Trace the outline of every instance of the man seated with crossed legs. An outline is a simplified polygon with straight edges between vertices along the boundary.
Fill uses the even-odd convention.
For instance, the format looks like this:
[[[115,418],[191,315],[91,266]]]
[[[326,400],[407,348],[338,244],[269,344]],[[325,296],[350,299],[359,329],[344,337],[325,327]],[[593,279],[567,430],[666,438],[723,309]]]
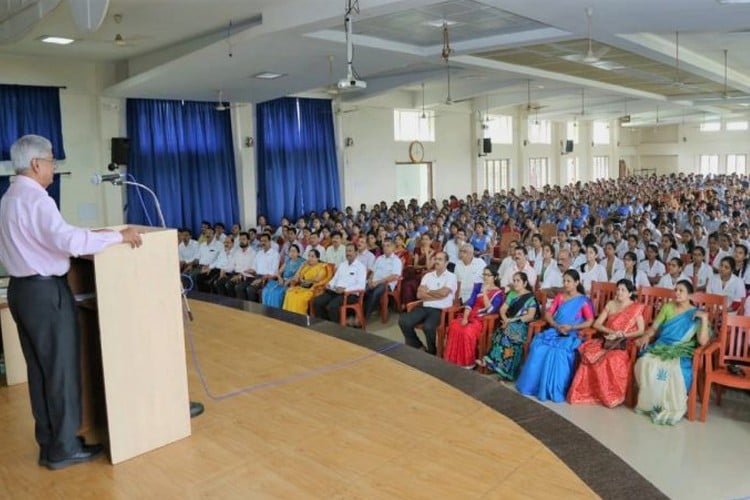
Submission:
[[[399,325],[407,345],[424,350],[433,355],[437,353],[436,344],[436,331],[439,324],[443,308],[453,305],[457,284],[456,276],[447,269],[447,255],[442,251],[436,253],[433,258],[434,270],[424,275],[417,292],[417,298],[423,301],[422,305],[403,315],[399,318]],[[427,346],[425,347],[416,335],[415,326],[421,323],[426,337]]]

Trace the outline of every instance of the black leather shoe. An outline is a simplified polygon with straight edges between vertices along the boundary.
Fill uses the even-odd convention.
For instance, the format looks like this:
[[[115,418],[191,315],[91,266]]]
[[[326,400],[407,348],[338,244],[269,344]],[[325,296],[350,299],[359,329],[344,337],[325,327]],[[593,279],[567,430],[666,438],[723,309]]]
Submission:
[[[102,454],[104,447],[101,445],[97,444],[95,445],[83,445],[79,451],[69,456],[59,460],[47,460],[46,467],[51,470],[59,470],[73,465],[90,461],[95,459]]]
[[[40,450],[38,462],[39,467],[40,466],[47,466],[48,462],[46,451]]]

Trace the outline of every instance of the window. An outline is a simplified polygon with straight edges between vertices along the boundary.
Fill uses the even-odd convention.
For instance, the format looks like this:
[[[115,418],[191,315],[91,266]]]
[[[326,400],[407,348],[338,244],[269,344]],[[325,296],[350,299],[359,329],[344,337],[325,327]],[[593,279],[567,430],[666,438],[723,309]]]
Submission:
[[[735,173],[740,175],[744,175],[747,173],[746,168],[746,154],[727,154],[726,161],[726,173],[729,174]]]
[[[712,174],[716,175],[718,173],[719,155],[699,155],[699,173],[705,175]]]
[[[508,159],[502,159],[498,160],[485,160],[484,167],[484,188],[486,189],[492,194],[508,189],[508,179],[510,160]]]
[[[566,127],[566,140],[573,140],[574,144],[578,144],[579,140],[579,128],[577,120],[572,122],[567,122]]]
[[[605,121],[594,121],[593,123],[592,140],[595,145],[610,145],[610,132],[609,123]]]
[[[595,180],[600,179],[609,179],[609,156],[594,156],[592,160],[593,172],[593,177]]]
[[[704,122],[700,124],[700,131],[703,132],[713,132],[720,131],[721,129],[721,123],[718,121],[712,121],[708,122]]]
[[[513,117],[504,115],[487,115],[488,120],[486,124],[488,128],[487,128],[485,137],[491,138],[492,143],[499,144],[513,144]]]
[[[574,157],[567,157],[566,160],[566,168],[565,172],[566,178],[566,184],[571,184],[576,182],[580,180],[579,173],[579,169],[578,158]]]
[[[409,142],[417,140],[425,142],[435,142],[434,117],[434,111],[428,109],[424,113],[424,118],[421,110],[403,109],[396,109],[394,112],[394,137],[395,141],[400,141]]]
[[[544,157],[542,158],[530,158],[529,161],[530,185],[531,185],[537,188],[542,188],[549,183],[548,181],[549,177],[548,158]]]
[[[528,139],[531,144],[551,144],[551,123],[546,120],[528,120]]]
[[[744,131],[748,130],[748,121],[728,121],[726,124],[726,131]]]

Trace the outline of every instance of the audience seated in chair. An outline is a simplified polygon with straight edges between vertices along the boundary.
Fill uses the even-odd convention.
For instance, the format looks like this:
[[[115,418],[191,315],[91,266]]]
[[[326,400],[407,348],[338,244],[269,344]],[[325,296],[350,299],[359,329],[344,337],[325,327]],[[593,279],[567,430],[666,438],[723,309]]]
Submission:
[[[333,272],[329,272],[329,266],[320,261],[320,252],[316,249],[311,249],[305,262],[298,271],[297,275],[292,278],[284,298],[283,309],[300,314],[307,314],[308,312],[311,299],[317,294],[322,292],[324,287],[333,276]]]
[[[253,302],[260,302],[262,288],[264,287],[267,278],[275,276],[279,268],[279,253],[272,246],[271,237],[269,233],[263,233],[260,237],[260,249],[256,255],[255,268],[250,270],[247,274],[250,275],[235,286],[235,290],[237,298],[249,300]]]
[[[452,363],[467,368],[474,368],[477,357],[477,347],[484,324],[483,318],[497,312],[503,302],[504,292],[497,286],[497,274],[491,267],[485,267],[481,274],[483,281],[479,283],[474,283],[471,296],[463,303],[463,307],[449,323],[447,330],[447,340],[443,354],[443,358]],[[457,278],[463,288],[463,283],[457,273]],[[480,258],[473,257],[481,262]]]
[[[407,313],[401,315],[399,319],[399,326],[404,337],[406,345],[424,350],[433,355],[437,353],[436,338],[436,330],[441,321],[443,309],[452,306],[457,288],[457,281],[455,275],[447,270],[447,255],[443,252],[438,252],[433,256],[434,269],[423,276],[417,291],[417,296],[422,303]],[[426,340],[426,346],[420,341],[414,329],[418,324],[422,324]]]
[[[592,338],[579,346],[580,362],[568,392],[567,401],[572,404],[601,404],[610,408],[621,404],[625,401],[631,367],[627,344],[645,333],[643,314],[644,305],[635,301],[635,287],[629,280],[623,279],[618,282],[615,298],[607,303],[594,324],[594,329],[601,333],[602,337]]]
[[[367,272],[363,264],[356,259],[356,250],[353,244],[347,244],[345,248],[345,261],[339,264],[333,277],[323,292],[312,300],[312,306],[316,317],[335,322],[339,322],[339,309],[343,303],[345,292],[364,291],[366,286],[366,278]],[[354,303],[358,298],[352,295],[348,297],[348,303]]]
[[[690,301],[690,296],[693,292],[692,284],[687,279],[679,282],[675,288],[675,300],[662,305],[656,318],[645,334],[636,341],[636,345],[642,349],[635,367],[635,377],[638,387],[638,399],[636,411],[648,415],[655,424],[675,425],[687,412],[688,393],[693,382],[692,362],[696,342],[703,347],[709,340],[709,322],[707,313],[694,307]],[[656,342],[649,343],[656,337]]]
[[[573,374],[576,351],[581,342],[577,331],[590,327],[594,319],[593,305],[584,292],[578,272],[574,270],[567,270],[563,277],[563,291],[556,296],[552,304],[544,315],[549,328],[536,335],[532,340],[527,358],[516,383],[519,392],[525,395],[533,395],[543,401],[563,402],[566,396]]]
[[[263,305],[270,307],[280,308],[283,304],[286,292],[290,284],[305,261],[301,257],[299,247],[295,242],[288,247],[287,251],[288,255],[278,272],[275,276],[270,278],[262,290],[262,301]]]
[[[394,252],[394,245],[391,239],[386,238],[383,242],[383,254],[375,260],[370,277],[367,281],[366,292],[364,300],[364,315],[366,319],[375,311],[379,309],[382,295],[386,292],[386,288],[390,288],[391,291],[395,289],[398,280],[402,274],[402,261]]]

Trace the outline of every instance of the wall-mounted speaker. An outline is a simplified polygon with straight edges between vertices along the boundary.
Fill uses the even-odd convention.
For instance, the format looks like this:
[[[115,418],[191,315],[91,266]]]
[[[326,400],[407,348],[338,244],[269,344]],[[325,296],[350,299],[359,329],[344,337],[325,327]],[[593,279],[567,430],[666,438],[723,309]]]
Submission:
[[[491,138],[484,138],[482,142],[482,151],[485,155],[492,152],[492,142]]]
[[[574,141],[572,140],[566,140],[565,145],[565,153],[572,153],[574,149]]]
[[[130,142],[128,138],[111,138],[111,162],[117,165],[127,165],[129,160]]]

